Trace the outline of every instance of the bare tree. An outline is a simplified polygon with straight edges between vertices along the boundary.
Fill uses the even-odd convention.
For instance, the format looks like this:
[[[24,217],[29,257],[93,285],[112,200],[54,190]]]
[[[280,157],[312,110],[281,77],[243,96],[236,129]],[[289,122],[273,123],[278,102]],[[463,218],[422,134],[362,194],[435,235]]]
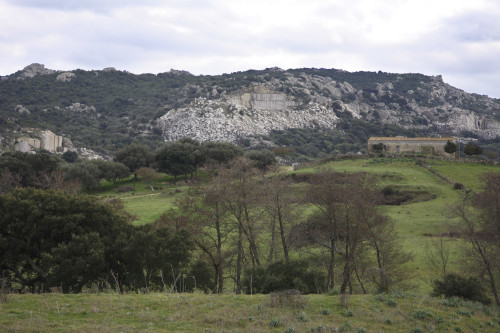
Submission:
[[[182,211],[189,214],[189,230],[193,238],[194,243],[198,246],[208,259],[214,269],[214,277],[217,293],[222,293],[224,286],[224,269],[227,265],[226,260],[233,252],[229,245],[229,238],[233,230],[234,226],[230,220],[228,211],[223,203],[223,189],[217,178],[213,178],[206,186],[194,188],[192,193],[183,200],[179,205]]]
[[[277,258],[277,238],[279,238],[283,252],[283,257],[287,262],[289,259],[289,249],[288,238],[290,227],[300,219],[300,212],[297,208],[298,199],[297,196],[297,191],[293,189],[291,180],[283,173],[277,172],[268,178],[264,178],[260,198],[266,214],[269,219],[269,227],[271,235],[269,258],[268,260],[272,261]]]
[[[248,159],[240,157],[235,159],[230,163],[229,168],[220,168],[215,178],[221,189],[223,204],[234,220],[238,229],[237,246],[236,273],[235,280],[237,293],[241,293],[241,275],[243,267],[244,254],[243,247],[243,241],[246,237],[251,262],[253,266],[257,266],[261,265],[258,239],[261,228],[259,224],[261,212],[257,198],[257,185],[256,178],[259,174]]]
[[[433,269],[443,278],[446,276],[449,263],[449,257],[450,251],[448,246],[445,244],[445,236],[441,235],[436,239],[432,240],[426,247],[425,252],[425,256],[426,260]]]
[[[487,283],[495,299],[496,306],[500,306],[500,300],[496,283],[497,276],[500,270],[500,173],[487,173],[482,178],[484,185],[484,190],[472,198],[466,195],[454,208],[455,215],[459,218],[458,229],[468,242],[469,246],[466,250],[466,255],[463,260],[468,259],[468,264],[474,264],[473,270],[479,273],[480,277],[484,276]]]
[[[394,232],[393,224],[377,207],[379,193],[372,178],[362,173],[352,174],[340,173],[329,170],[322,170],[312,177],[312,184],[306,196],[316,209],[306,222],[294,228],[292,235],[296,245],[316,244],[328,249],[329,254],[327,282],[327,289],[333,289],[335,280],[335,268],[339,256],[343,265],[341,279],[340,293],[345,293],[348,287],[352,293],[352,284],[355,276],[362,290],[367,291],[361,279],[368,273],[381,290],[388,291],[391,285],[403,280],[406,275],[401,265],[412,259],[410,255],[401,250]],[[368,259],[374,253],[373,260]]]

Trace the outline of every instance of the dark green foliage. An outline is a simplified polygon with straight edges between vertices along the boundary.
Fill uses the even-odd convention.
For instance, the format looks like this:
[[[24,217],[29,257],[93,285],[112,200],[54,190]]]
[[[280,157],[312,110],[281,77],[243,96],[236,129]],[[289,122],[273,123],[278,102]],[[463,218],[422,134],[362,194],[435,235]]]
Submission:
[[[76,162],[77,158],[78,158],[78,154],[76,152],[68,150],[62,154],[62,159],[67,162],[69,163],[73,163]]]
[[[471,142],[467,143],[464,148],[464,153],[469,156],[476,155],[480,155],[482,154],[482,150],[480,147],[475,145]]]
[[[96,162],[85,160],[80,162],[72,164],[65,169],[66,175],[66,180],[79,180],[83,187],[90,189],[91,188],[98,188],[100,185],[101,176],[101,172]]]
[[[121,162],[107,161],[97,160],[93,163],[96,163],[99,169],[100,173],[100,178],[115,183],[121,179],[127,178],[130,174],[129,168]]]
[[[457,149],[457,145],[453,142],[449,141],[448,140],[444,147],[444,151],[449,154],[451,154],[455,153]]]
[[[273,152],[268,150],[264,150],[258,151],[254,150],[246,153],[246,157],[253,161],[255,167],[261,170],[265,170],[267,169],[272,165],[276,163],[276,161],[275,156]]]
[[[204,159],[204,164],[213,163],[226,163],[235,158],[243,155],[243,149],[231,143],[223,142],[206,142],[202,144]]]
[[[214,282],[213,269],[206,261],[198,260],[192,264],[186,278],[186,290],[192,291],[196,288],[197,289],[209,293],[214,291],[216,287]]]
[[[0,197],[0,269],[3,273],[2,277],[11,289],[18,291],[46,291],[53,287],[61,288],[63,292],[79,292],[86,286],[107,281],[121,290],[154,289],[158,290],[163,289],[165,283],[172,284],[171,273],[179,274],[187,264],[193,246],[186,231],[171,233],[166,229],[153,230],[151,226],[133,227],[119,210],[119,205],[112,207],[98,202],[92,197],[81,195],[70,195],[61,192],[30,189],[21,189]],[[162,273],[165,272],[165,281]]]
[[[181,139],[180,141],[168,143],[157,151],[154,158],[157,166],[158,171],[170,174],[176,177],[180,175],[184,175],[186,179],[188,174],[193,174],[202,163],[203,159],[203,153],[201,145],[196,141],[189,139]]]
[[[114,252],[114,244],[118,235],[129,228],[124,219],[114,213],[110,207],[98,203],[95,199],[84,196],[71,196],[64,193],[31,189],[22,189],[5,196],[0,196],[0,253],[2,253],[0,267],[14,287],[17,283],[19,290],[27,288],[31,291],[53,287],[61,287],[64,292],[79,292],[83,286],[101,279],[105,279],[110,269],[118,270],[118,261]]]
[[[179,274],[181,268],[187,264],[190,252],[193,246],[186,231],[182,231],[172,234],[166,229],[160,229],[154,230],[150,224],[136,228],[129,234],[122,233],[121,237],[117,241],[117,245],[121,247],[123,264],[125,268],[125,276],[123,280],[124,284],[134,291],[142,288],[147,291],[152,290],[164,290],[167,283],[172,285],[172,273]]]
[[[130,174],[129,169],[123,164],[118,162],[99,160],[85,160],[71,164],[64,169],[66,173],[66,180],[79,180],[84,188],[93,189],[99,188],[101,180],[107,180],[115,183],[120,179],[127,178]]]
[[[123,163],[125,165],[129,168],[129,171],[135,174],[135,171],[142,167],[148,167],[153,159],[153,154],[149,152],[145,146],[133,143],[119,150],[115,154],[114,161]]]
[[[32,154],[14,151],[3,153],[0,157],[0,171],[8,171],[21,177],[21,186],[35,186],[36,182],[37,176],[43,173],[46,174],[50,174],[58,169],[61,160],[57,155],[49,153],[42,153]]]
[[[292,289],[296,289],[303,293],[318,293],[324,284],[325,278],[324,273],[311,268],[307,262],[303,260],[290,260],[289,262],[281,261],[272,263],[265,267],[258,267],[246,270],[243,283],[246,293],[250,295],[250,283],[252,286],[252,293],[263,293],[265,294],[277,291]]]
[[[477,301],[486,304],[490,304],[491,300],[486,295],[483,287],[476,278],[471,277],[467,278],[454,273],[450,273],[445,276],[443,280],[435,280],[432,295],[435,296],[440,296],[442,295],[447,298],[456,297],[461,297],[468,300]]]

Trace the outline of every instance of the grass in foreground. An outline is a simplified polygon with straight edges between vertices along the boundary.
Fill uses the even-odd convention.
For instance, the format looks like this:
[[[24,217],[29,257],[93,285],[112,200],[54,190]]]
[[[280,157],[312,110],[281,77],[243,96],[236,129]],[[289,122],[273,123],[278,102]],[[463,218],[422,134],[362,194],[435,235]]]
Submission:
[[[279,306],[270,295],[231,295],[173,294],[158,293],[142,295],[134,294],[121,295],[105,293],[71,295],[53,294],[31,295],[7,295],[6,302],[0,303],[0,331],[5,332],[95,332],[294,332],[496,332],[500,331],[500,314],[497,308],[459,300],[442,300],[424,296],[413,296],[396,293],[389,295],[354,295],[347,298],[347,307],[343,306],[340,296],[310,295],[289,299]]]

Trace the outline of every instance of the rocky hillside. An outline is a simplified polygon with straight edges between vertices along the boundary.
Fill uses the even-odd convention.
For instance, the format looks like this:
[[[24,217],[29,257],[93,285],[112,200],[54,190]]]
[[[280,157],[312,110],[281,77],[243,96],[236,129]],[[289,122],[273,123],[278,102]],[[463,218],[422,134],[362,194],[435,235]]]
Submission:
[[[133,141],[141,142],[155,148],[165,140],[174,140],[187,136],[203,141],[212,140],[243,142],[247,145],[258,145],[263,142],[269,145],[287,145],[287,135],[301,134],[291,141],[303,140],[305,145],[315,137],[324,137],[324,153],[338,149],[342,151],[355,151],[365,146],[369,135],[458,135],[490,140],[500,136],[500,100],[468,93],[444,83],[440,76],[433,77],[420,74],[395,74],[379,72],[350,72],[333,69],[299,69],[285,70],[274,68],[259,71],[253,70],[215,76],[195,76],[183,71],[172,70],[166,73],[137,75],[109,68],[98,71],[77,70],[64,72],[47,69],[43,65],[33,64],[11,75],[0,78],[0,133],[2,149],[8,149],[22,133],[23,129],[36,127],[51,130],[71,139],[78,146],[85,146],[108,154]]]

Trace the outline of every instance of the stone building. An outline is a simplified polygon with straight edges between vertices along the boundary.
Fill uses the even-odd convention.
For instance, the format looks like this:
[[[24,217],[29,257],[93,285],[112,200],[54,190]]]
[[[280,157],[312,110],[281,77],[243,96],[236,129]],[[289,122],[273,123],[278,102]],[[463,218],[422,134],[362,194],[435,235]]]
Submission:
[[[440,155],[450,157],[444,150],[445,144],[449,141],[455,143],[455,139],[452,137],[419,137],[415,138],[401,137],[371,137],[368,141],[368,153],[423,153],[431,155]]]

